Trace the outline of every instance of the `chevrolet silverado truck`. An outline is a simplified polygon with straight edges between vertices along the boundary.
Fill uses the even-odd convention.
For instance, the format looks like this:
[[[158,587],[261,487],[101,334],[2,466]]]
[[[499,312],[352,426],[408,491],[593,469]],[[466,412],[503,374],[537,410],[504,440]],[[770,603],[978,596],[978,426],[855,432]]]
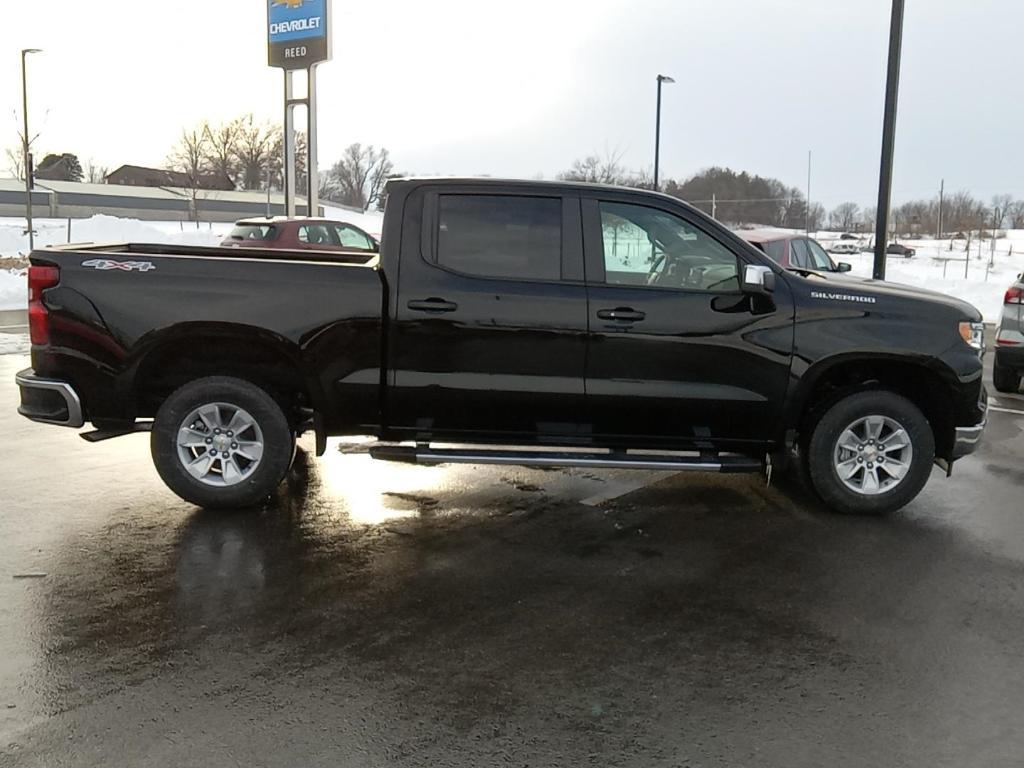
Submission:
[[[29,285],[32,368],[17,374],[24,417],[77,429],[90,422],[89,442],[149,430],[153,462],[165,483],[184,500],[209,508],[259,505],[286,476],[299,434],[314,430],[318,456],[330,436],[372,435],[374,458],[430,464],[463,463],[763,472],[798,461],[811,487],[828,506],[842,513],[879,514],[900,508],[922,491],[935,463],[950,473],[955,461],[975,449],[986,422],[986,393],[982,382],[983,326],[976,308],[946,295],[830,272],[783,268],[721,225],[677,199],[654,192],[585,184],[463,179],[404,179],[390,182],[380,255],[141,245],[59,247],[32,252]]]

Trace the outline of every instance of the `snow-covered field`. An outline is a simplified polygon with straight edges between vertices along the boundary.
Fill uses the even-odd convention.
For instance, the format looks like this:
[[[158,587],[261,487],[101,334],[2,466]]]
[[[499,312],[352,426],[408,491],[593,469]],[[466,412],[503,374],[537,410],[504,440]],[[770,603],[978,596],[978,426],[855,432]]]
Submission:
[[[909,259],[894,255],[889,256],[886,263],[886,280],[948,294],[969,302],[980,310],[986,322],[997,323],[1001,314],[1004,294],[1017,275],[1024,271],[1024,230],[1009,230],[1004,238],[997,239],[993,256],[990,240],[981,241],[981,251],[979,256],[978,241],[972,242],[969,257],[965,262],[964,241],[954,241],[950,251],[950,241],[937,241],[931,239],[899,241],[915,249],[916,255]],[[852,274],[871,278],[873,266],[873,253],[832,255],[833,260],[847,262],[852,266]],[[827,248],[831,243],[831,238],[820,232],[818,239]]]

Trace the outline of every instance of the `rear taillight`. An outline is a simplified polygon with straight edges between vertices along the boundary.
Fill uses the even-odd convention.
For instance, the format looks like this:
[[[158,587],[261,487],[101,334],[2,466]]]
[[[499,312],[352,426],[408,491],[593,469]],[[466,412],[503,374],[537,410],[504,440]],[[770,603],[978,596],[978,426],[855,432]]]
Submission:
[[[54,287],[59,283],[60,275],[58,267],[48,266],[30,266],[28,270],[29,304],[28,311],[30,337],[32,345],[43,345],[48,344],[50,340],[48,311],[42,301],[42,294],[46,289]]]
[[[1024,304],[1024,289],[1016,286],[1011,286],[1006,292],[1004,298],[1004,304]]]

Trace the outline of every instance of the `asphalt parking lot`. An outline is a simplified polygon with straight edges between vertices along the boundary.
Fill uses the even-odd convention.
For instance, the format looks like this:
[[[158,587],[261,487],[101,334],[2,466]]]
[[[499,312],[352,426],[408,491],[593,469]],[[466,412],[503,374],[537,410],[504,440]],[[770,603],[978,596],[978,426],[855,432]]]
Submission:
[[[984,443],[947,481],[939,472],[915,503],[889,519],[849,519],[823,512],[790,480],[767,487],[761,477],[464,467],[426,468],[373,463],[355,442],[332,442],[324,459],[302,454],[275,502],[256,514],[215,514],[179,502],[157,479],[143,435],[88,446],[71,431],[34,425],[17,416],[13,376],[28,357],[0,356],[0,494],[0,766],[493,766],[864,766],[1011,766],[1024,756],[1024,397],[997,396]]]

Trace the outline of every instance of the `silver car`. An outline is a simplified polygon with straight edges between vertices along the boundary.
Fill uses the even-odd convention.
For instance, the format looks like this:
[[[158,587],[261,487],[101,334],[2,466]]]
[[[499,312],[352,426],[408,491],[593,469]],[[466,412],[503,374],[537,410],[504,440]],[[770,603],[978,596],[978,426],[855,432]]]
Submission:
[[[1006,291],[1001,319],[997,329],[994,367],[993,372],[994,386],[999,392],[1014,393],[1019,390],[1024,369],[1024,273],[1021,273],[1014,284]]]

